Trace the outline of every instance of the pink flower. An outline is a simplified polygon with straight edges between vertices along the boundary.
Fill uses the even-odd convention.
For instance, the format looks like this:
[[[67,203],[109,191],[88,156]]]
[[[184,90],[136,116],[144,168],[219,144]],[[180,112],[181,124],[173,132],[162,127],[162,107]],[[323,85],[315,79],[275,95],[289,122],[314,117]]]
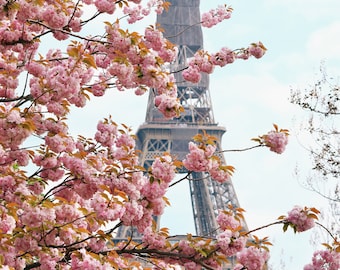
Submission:
[[[148,47],[158,51],[162,49],[163,46],[164,48],[165,42],[162,34],[159,30],[152,28],[148,27],[145,31],[145,38],[147,42]]]
[[[249,248],[244,249],[237,254],[237,258],[238,262],[242,265],[248,270],[261,270],[269,258],[269,254],[266,250],[258,248],[254,246],[247,247]],[[238,269],[240,268],[235,268]]]
[[[109,14],[113,14],[115,10],[115,2],[107,0],[96,0],[95,2],[95,6],[96,6],[99,12],[107,13]]]
[[[0,179],[0,186],[2,190],[6,190],[11,188],[14,187],[14,186],[16,182],[14,178],[12,176],[8,175],[6,176],[2,176]]]
[[[18,165],[23,166],[27,166],[29,162],[29,154],[27,150],[16,150],[18,151],[13,151],[9,153],[12,159],[17,161]]]
[[[294,231],[301,232],[305,231],[315,226],[315,221],[314,223],[315,216],[310,210],[309,208],[303,208],[299,206],[295,206],[292,210],[288,212],[288,216],[286,219],[286,221],[290,222],[294,228]],[[311,214],[312,216],[309,215]]]
[[[7,119],[6,117],[7,122],[16,124],[20,124],[20,123],[24,122],[24,120],[20,115],[20,110],[16,109],[12,109],[7,116]]]
[[[279,154],[283,153],[287,144],[288,144],[288,136],[286,133],[278,131],[270,131],[268,134],[263,136],[264,141],[266,145],[267,146],[271,149],[270,150]]]
[[[154,215],[158,216],[163,214],[165,206],[165,202],[163,198],[164,197],[160,197],[152,200],[150,200],[150,204],[151,205],[147,206],[152,208],[153,215]]]
[[[134,7],[125,6],[123,10],[124,14],[126,14],[130,17],[127,20],[129,24],[132,24],[142,19],[143,19],[142,12],[142,7],[139,5]]]
[[[210,174],[213,179],[220,183],[223,183],[227,181],[230,181],[231,177],[230,172],[222,166],[218,166],[211,169],[209,171]]]
[[[142,237],[143,243],[145,243],[149,248],[154,249],[161,250],[165,247],[166,243],[166,239],[165,236],[156,232],[152,231],[152,230],[149,226],[143,233],[143,239]]]
[[[164,183],[160,183],[156,180],[151,183],[152,182],[150,182],[143,186],[142,193],[147,199],[152,200],[159,198],[162,198],[165,194],[168,187],[168,185],[163,182]]]
[[[234,52],[228,48],[224,47],[218,52],[211,55],[211,60],[212,64],[217,65],[221,67],[223,67],[228,64],[230,64],[234,62],[236,56]]]
[[[100,270],[111,269],[112,267],[110,263],[106,262],[101,263],[100,261],[95,258],[83,248],[84,249],[79,249],[79,251],[76,255],[76,253],[72,253],[71,256],[71,264],[70,262],[71,269],[75,269],[90,270],[96,269]]]
[[[173,163],[172,159],[170,155],[166,155],[161,157],[156,158],[152,165],[152,174],[154,178],[159,179],[167,183],[170,183],[175,176],[175,173],[176,167]]]
[[[189,256],[193,256],[196,252],[194,248],[190,245],[189,241],[185,240],[180,240],[178,246],[181,253]]]
[[[222,230],[235,230],[241,226],[241,225],[240,221],[236,220],[233,215],[224,211],[220,211],[216,219],[217,222],[219,226]]]
[[[210,10],[211,11],[202,14],[202,25],[203,27],[207,27],[209,28],[217,24],[222,21],[230,18],[232,9],[228,7],[225,4],[224,6],[220,5],[218,8]]]
[[[16,222],[14,218],[12,216],[4,214],[2,214],[2,218],[0,215],[0,229],[1,233],[6,234],[11,234],[13,230],[16,226]]]
[[[98,239],[92,238],[89,243],[89,247],[91,251],[95,252],[99,252],[98,253],[103,251],[106,250],[106,244],[107,244],[105,240],[101,239]]]
[[[233,270],[245,270],[244,266],[238,263],[234,266]]]
[[[245,248],[247,240],[247,238],[245,237],[240,237],[239,238],[238,233],[235,232],[233,238],[232,236],[232,240],[227,248],[223,250],[223,254],[229,257],[236,255],[236,253],[241,251]]]
[[[179,101],[176,97],[165,95],[167,94],[161,94],[155,98],[155,105],[159,110],[159,111],[163,113],[163,115],[167,118],[172,118],[178,116],[180,111],[181,105],[180,107]]]
[[[54,8],[52,6],[48,6],[45,11],[42,12],[42,17],[45,21],[47,25],[54,29],[61,28],[67,24],[67,17],[66,17],[64,12],[56,12],[58,11]]]
[[[198,67],[190,66],[187,69],[182,72],[182,75],[185,80],[194,83],[198,83],[201,79],[201,75]]]
[[[222,250],[226,250],[229,246],[230,242],[231,243],[233,235],[233,232],[229,230],[225,230],[217,236],[217,242],[218,247],[222,249]]]
[[[137,224],[137,223],[143,216],[143,207],[135,201],[130,201],[132,202],[128,202],[124,205],[125,210],[122,215],[121,219],[124,225],[130,226],[132,224]]]
[[[312,260],[312,263],[307,265],[302,269],[306,270],[320,270],[324,269],[331,270],[339,270],[340,268],[340,253],[332,250],[325,250],[323,251],[318,251],[314,252]]]
[[[43,225],[43,223],[46,227],[48,227],[46,224],[52,225],[56,217],[55,213],[55,209],[51,208],[51,209],[40,207],[33,207],[27,206],[21,217],[22,224],[23,224],[30,227],[38,227]]]
[[[117,138],[116,142],[116,146],[119,147],[127,147],[131,149],[133,149],[135,146],[135,141],[133,137],[128,134],[124,133]]]
[[[95,139],[104,146],[110,147],[113,146],[117,133],[117,128],[115,125],[102,122],[101,120],[97,125],[97,130],[98,130],[95,135]]]
[[[189,145],[189,154],[187,154],[185,159],[183,160],[183,164],[189,171],[202,172],[207,171],[208,166],[209,162],[207,158],[203,149],[199,148],[197,144],[190,142]]]
[[[249,53],[256,58],[261,58],[265,53],[267,49],[264,46],[261,42],[257,42],[259,43],[255,43],[251,44],[249,48],[248,49]]]

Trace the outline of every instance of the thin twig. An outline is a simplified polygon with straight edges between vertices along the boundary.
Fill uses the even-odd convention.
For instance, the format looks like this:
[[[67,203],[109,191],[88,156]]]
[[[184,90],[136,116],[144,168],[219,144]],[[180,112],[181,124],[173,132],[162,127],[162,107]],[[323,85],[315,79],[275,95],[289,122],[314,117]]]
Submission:
[[[336,237],[330,232],[330,230],[320,223],[319,222],[315,222],[315,224],[319,225],[321,227],[325,230],[326,230],[326,231],[331,237],[334,241],[337,241]]]
[[[250,150],[261,147],[266,146],[262,144],[260,144],[255,146],[254,146],[241,149],[235,149],[223,150],[216,152],[218,153],[233,152],[241,152]]]
[[[186,179],[188,179],[189,175],[191,175],[192,172],[188,172],[188,174],[182,178],[169,185],[169,187],[171,187],[177,184]]]
[[[256,228],[245,233],[245,235],[248,235],[256,231],[261,230],[265,228],[269,227],[273,225],[282,224],[286,222],[285,220],[278,220],[280,221],[276,221],[266,225]]]

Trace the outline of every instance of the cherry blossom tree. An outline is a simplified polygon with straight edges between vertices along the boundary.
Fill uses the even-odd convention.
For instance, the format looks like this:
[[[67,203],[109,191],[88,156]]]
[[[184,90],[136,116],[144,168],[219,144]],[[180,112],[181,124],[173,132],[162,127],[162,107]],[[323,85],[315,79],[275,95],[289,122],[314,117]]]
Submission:
[[[70,134],[67,117],[74,107],[85,107],[92,98],[103,97],[107,91],[135,91],[136,95],[144,94],[149,89],[155,89],[155,106],[168,118],[177,117],[183,110],[178,100],[174,76],[164,67],[175,59],[177,51],[176,46],[168,41],[156,26],[145,27],[142,33],[126,30],[121,27],[122,20],[134,24],[153,13],[166,12],[169,3],[159,0],[150,0],[143,3],[139,0],[80,0],[76,1],[24,0],[0,0],[0,212],[0,266],[4,269],[141,269],[143,259],[156,269],[176,269],[178,264],[188,269],[219,269],[231,257],[237,257],[238,263],[235,269],[261,269],[269,258],[268,239],[258,239],[253,233],[268,226],[279,224],[286,230],[291,226],[297,233],[313,227],[319,211],[314,208],[296,208],[273,223],[250,231],[242,231],[243,209],[235,209],[231,206],[221,211],[217,219],[219,227],[216,239],[188,234],[181,240],[174,240],[166,228],[157,228],[153,223],[153,216],[161,215],[167,202],[164,196],[173,183],[177,168],[184,166],[190,171],[207,171],[218,182],[229,181],[234,167],[220,163],[213,138],[201,133],[189,145],[190,152],[182,162],[166,153],[156,159],[148,171],[139,165],[134,135],[126,125],[118,126],[111,117],[99,120],[96,132],[91,139],[83,136],[74,137]],[[238,59],[261,58],[267,49],[260,41],[240,49],[223,48],[214,54],[200,50],[182,72],[183,78],[192,82],[198,82],[201,72],[211,73],[216,65],[222,67]],[[288,142],[288,131],[275,126],[274,130],[255,139],[256,147],[266,147],[280,155]],[[312,264],[305,269],[320,269],[325,265],[334,270],[339,268],[339,244],[335,238],[326,251],[316,251]],[[209,27],[231,17],[231,7],[221,6],[202,15],[202,26]],[[137,243],[133,237],[117,243],[114,239],[115,231],[122,225],[135,227],[144,236]],[[113,19],[98,26],[96,19],[108,14]],[[88,34],[85,29],[92,24],[96,25],[96,33]],[[42,52],[44,47],[49,46],[47,53]]]

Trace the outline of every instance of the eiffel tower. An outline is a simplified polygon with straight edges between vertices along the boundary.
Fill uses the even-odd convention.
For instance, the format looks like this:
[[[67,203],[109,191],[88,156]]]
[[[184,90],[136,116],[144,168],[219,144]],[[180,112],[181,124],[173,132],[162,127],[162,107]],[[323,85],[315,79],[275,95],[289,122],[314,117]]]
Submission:
[[[188,144],[196,134],[205,132],[217,138],[217,150],[221,150],[221,139],[226,130],[215,122],[212,107],[209,89],[209,78],[207,74],[202,74],[201,82],[194,84],[183,80],[181,72],[175,74],[178,91],[178,97],[185,110],[179,118],[165,119],[154,105],[154,93],[150,91],[147,108],[145,123],[140,126],[137,132],[137,147],[142,152],[140,157],[141,165],[146,168],[150,167],[156,157],[166,152],[170,153],[182,161],[188,152]],[[176,61],[170,65],[170,71],[178,71],[187,66],[188,59],[193,56],[195,52],[203,48],[203,36],[201,27],[198,23],[200,19],[199,0],[167,0],[172,2],[168,12],[164,12],[157,17],[157,22],[164,30],[164,36],[178,47],[178,55]],[[189,184],[196,235],[205,236],[215,236],[217,227],[216,218],[219,209],[225,209],[229,203],[239,208],[239,203],[231,181],[221,184],[215,181],[206,173],[199,172],[190,174]],[[133,229],[124,226],[119,228],[116,238],[125,239],[131,235]],[[219,157],[224,161],[223,154]]]

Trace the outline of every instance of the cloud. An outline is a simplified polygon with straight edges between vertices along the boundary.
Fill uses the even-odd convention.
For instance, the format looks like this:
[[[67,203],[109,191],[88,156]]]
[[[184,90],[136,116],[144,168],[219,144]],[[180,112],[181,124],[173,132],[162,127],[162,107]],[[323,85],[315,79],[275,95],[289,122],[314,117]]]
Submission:
[[[339,48],[340,42],[340,20],[330,24],[313,32],[310,36],[306,46],[307,52],[308,57],[323,59],[325,58],[328,59],[340,58],[340,52]]]
[[[237,74],[231,76],[227,78],[221,74],[221,77],[214,77],[212,80],[211,86],[212,91],[218,92],[218,98],[214,104],[214,107],[218,106],[224,108],[223,104],[228,103],[232,100],[231,106],[237,105],[239,111],[243,107],[248,109],[251,107],[260,109],[259,114],[262,110],[275,112],[275,114],[284,114],[291,111],[291,105],[288,101],[289,93],[289,88],[287,84],[282,83],[270,74],[253,74],[249,73]]]
[[[296,14],[301,16],[308,20],[314,21],[321,18],[322,19],[326,18],[329,19],[333,16],[338,19],[338,13],[335,11],[340,9],[340,1],[336,0],[298,0],[300,1],[292,0],[278,1],[266,0],[266,5],[270,8],[274,7],[278,7],[293,14]]]

